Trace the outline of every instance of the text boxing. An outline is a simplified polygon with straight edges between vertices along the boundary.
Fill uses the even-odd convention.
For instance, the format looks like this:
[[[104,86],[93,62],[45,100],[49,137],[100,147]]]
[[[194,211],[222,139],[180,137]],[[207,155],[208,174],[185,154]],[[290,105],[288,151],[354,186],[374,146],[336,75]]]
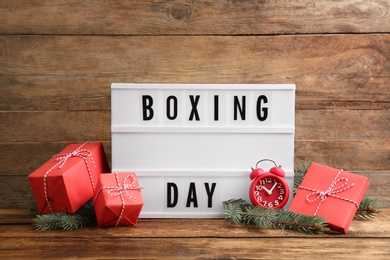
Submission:
[[[247,110],[247,103],[246,96],[240,96],[235,95],[232,100],[233,112],[232,116],[234,120],[246,120]],[[146,121],[152,120],[154,116],[154,101],[152,96],[148,95],[142,95],[142,110],[143,120]],[[178,108],[178,99],[175,95],[171,95],[166,98],[166,104],[165,108],[166,114],[167,119],[172,120],[177,119],[179,113]],[[263,105],[268,103],[268,98],[264,95],[259,95],[257,98],[255,107],[254,108],[256,111],[256,116],[259,121],[265,121],[268,116],[268,107]],[[201,95],[190,95],[188,96],[191,106],[191,110],[188,116],[188,121],[201,121],[201,116],[198,109],[198,106],[201,101]],[[213,95],[213,105],[208,107],[213,108],[213,121],[219,121],[220,113],[220,102],[219,95]]]

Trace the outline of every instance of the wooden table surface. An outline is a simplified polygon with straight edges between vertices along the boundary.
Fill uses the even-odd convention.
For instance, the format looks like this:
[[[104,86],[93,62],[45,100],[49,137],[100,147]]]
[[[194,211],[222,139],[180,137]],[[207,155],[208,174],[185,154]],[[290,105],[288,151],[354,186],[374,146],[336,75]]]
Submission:
[[[47,259],[56,258],[115,259],[132,258],[145,259],[149,258],[170,259],[216,258],[221,259],[263,258],[286,259],[296,258],[303,259],[388,259],[390,255],[390,208],[385,208],[375,219],[367,221],[353,221],[347,235],[337,234],[307,235],[298,232],[287,230],[259,229],[242,225],[231,225],[220,219],[140,219],[136,227],[128,227],[104,228],[92,227],[70,231],[49,231],[41,232],[35,231],[32,225],[32,216],[24,210],[16,209],[0,209],[0,259]]]

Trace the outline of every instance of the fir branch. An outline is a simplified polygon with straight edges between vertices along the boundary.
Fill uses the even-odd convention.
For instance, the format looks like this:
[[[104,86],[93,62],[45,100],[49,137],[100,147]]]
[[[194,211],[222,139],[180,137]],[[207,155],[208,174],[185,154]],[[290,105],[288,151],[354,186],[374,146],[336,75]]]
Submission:
[[[88,225],[97,225],[97,222],[92,200],[89,200],[84,206],[79,209],[76,213],[80,215],[85,217],[85,218],[89,220]]]
[[[244,209],[250,206],[252,206],[252,204],[251,204],[246,201],[242,199],[232,199],[225,201],[222,203],[226,206],[233,204],[240,207],[242,210],[246,210]]]
[[[240,202],[235,202],[232,200],[228,201],[226,201],[224,202],[225,212],[225,221],[229,222],[227,223],[235,224],[240,223],[242,220],[243,212],[240,204],[238,203]]]
[[[314,216],[308,216],[300,214],[283,209],[278,210],[256,207],[247,203],[241,199],[232,199],[224,202],[225,210],[225,220],[229,223],[237,224],[241,222],[245,223],[249,225],[252,224],[262,228],[269,228],[290,229],[309,234],[314,234],[323,233],[326,229],[326,221],[322,218]]]
[[[275,210],[258,207],[251,206],[246,208],[243,215],[244,215],[244,222],[248,224],[253,224],[259,227],[264,228],[275,228],[275,224],[274,221],[276,218],[276,214],[277,214]]]
[[[61,224],[61,229],[69,231],[71,230],[83,228],[89,225],[90,221],[88,217],[78,214],[66,214],[61,217],[61,221],[60,226]]]
[[[318,234],[323,233],[327,230],[326,228],[327,224],[324,218],[313,216],[305,215],[290,211],[286,209],[277,210],[277,217],[274,221],[277,227],[283,229],[289,229],[301,232],[307,234]]]
[[[33,220],[33,224],[36,229],[36,230],[41,231],[53,230],[57,229],[61,229],[61,215],[66,213],[55,213],[53,214],[49,214],[39,215],[35,216],[38,217]]]
[[[381,212],[381,211],[379,208],[379,203],[376,201],[370,198],[366,197],[364,197],[361,202],[357,211],[354,217],[355,219],[360,220],[367,220],[373,218],[375,218],[377,214]]]
[[[35,219],[33,220],[33,224],[37,231],[57,230],[59,229],[66,230],[72,230],[82,228],[96,224],[96,218],[93,206],[92,201],[88,201],[87,203],[74,214],[61,213],[45,214],[37,214]]]
[[[304,178],[311,163],[312,162],[304,161],[300,164],[302,165],[297,166],[294,171],[294,188],[296,188],[297,189],[301,184]]]

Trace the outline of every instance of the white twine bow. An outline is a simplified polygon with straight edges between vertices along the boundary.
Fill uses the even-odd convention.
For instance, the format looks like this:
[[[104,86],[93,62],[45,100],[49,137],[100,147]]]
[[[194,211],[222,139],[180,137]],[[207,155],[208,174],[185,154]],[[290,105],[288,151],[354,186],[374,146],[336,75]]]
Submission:
[[[104,189],[108,189],[107,194],[111,196],[120,196],[121,200],[122,206],[121,212],[117,221],[114,227],[118,226],[119,223],[122,217],[125,207],[125,203],[123,193],[128,197],[134,200],[135,201],[137,201],[137,198],[131,195],[128,191],[133,190],[141,190],[142,188],[136,184],[135,178],[133,174],[130,174],[126,176],[123,180],[123,184],[121,185],[119,180],[118,173],[115,173],[116,183],[117,181],[117,187],[113,187],[105,186],[100,188],[95,197],[93,201],[93,205],[95,203],[97,198],[102,191]],[[131,183],[126,183],[129,178],[131,178]]]
[[[96,164],[92,156],[92,152],[90,150],[86,149],[80,149],[83,147],[88,143],[84,143],[71,153],[61,154],[54,155],[53,157],[59,157],[55,159],[59,161],[45,173],[44,178],[44,193],[46,201],[46,202],[51,213],[53,213],[52,207],[51,207],[48,195],[47,188],[47,175],[54,169],[58,167],[59,169],[63,167],[69,158],[74,157],[78,157],[83,159],[87,168],[88,174],[91,182],[92,188],[94,191],[95,189],[95,185],[93,180],[91,171],[88,163],[87,158],[90,158],[95,168]]]
[[[312,204],[318,200],[320,200],[320,201],[315,211],[314,216],[317,215],[319,209],[321,205],[327,198],[329,196],[349,202],[355,204],[358,209],[360,207],[359,206],[357,202],[347,198],[337,195],[335,194],[341,193],[349,189],[355,185],[356,184],[352,183],[348,185],[348,179],[344,177],[338,179],[339,176],[343,170],[340,170],[333,180],[332,182],[326,191],[323,191],[315,189],[309,187],[299,186],[298,188],[304,189],[312,192],[307,195],[305,200]],[[335,186],[335,185],[340,182],[344,182],[342,184],[336,187]],[[310,198],[314,196],[314,200]]]

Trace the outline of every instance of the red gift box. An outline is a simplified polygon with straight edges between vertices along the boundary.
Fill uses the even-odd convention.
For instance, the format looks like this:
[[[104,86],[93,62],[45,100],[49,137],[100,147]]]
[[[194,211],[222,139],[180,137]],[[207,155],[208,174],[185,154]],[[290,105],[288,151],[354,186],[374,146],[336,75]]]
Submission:
[[[51,159],[28,176],[28,179],[31,187],[40,213],[44,214],[60,212],[70,213],[74,213],[90,199],[92,198],[99,176],[103,172],[109,172],[109,168],[102,144],[100,143],[85,143],[83,144],[70,144],[58,154],[53,156]]]
[[[103,174],[100,176],[98,184],[94,194],[93,200],[98,226],[135,226],[144,203],[138,181],[135,173],[129,172],[123,172],[121,173],[113,173]]]
[[[289,210],[308,215],[315,215],[324,218],[331,229],[346,234],[362,199],[368,187],[369,182],[367,177],[354,174],[315,163],[312,163],[309,168],[289,208]]]

